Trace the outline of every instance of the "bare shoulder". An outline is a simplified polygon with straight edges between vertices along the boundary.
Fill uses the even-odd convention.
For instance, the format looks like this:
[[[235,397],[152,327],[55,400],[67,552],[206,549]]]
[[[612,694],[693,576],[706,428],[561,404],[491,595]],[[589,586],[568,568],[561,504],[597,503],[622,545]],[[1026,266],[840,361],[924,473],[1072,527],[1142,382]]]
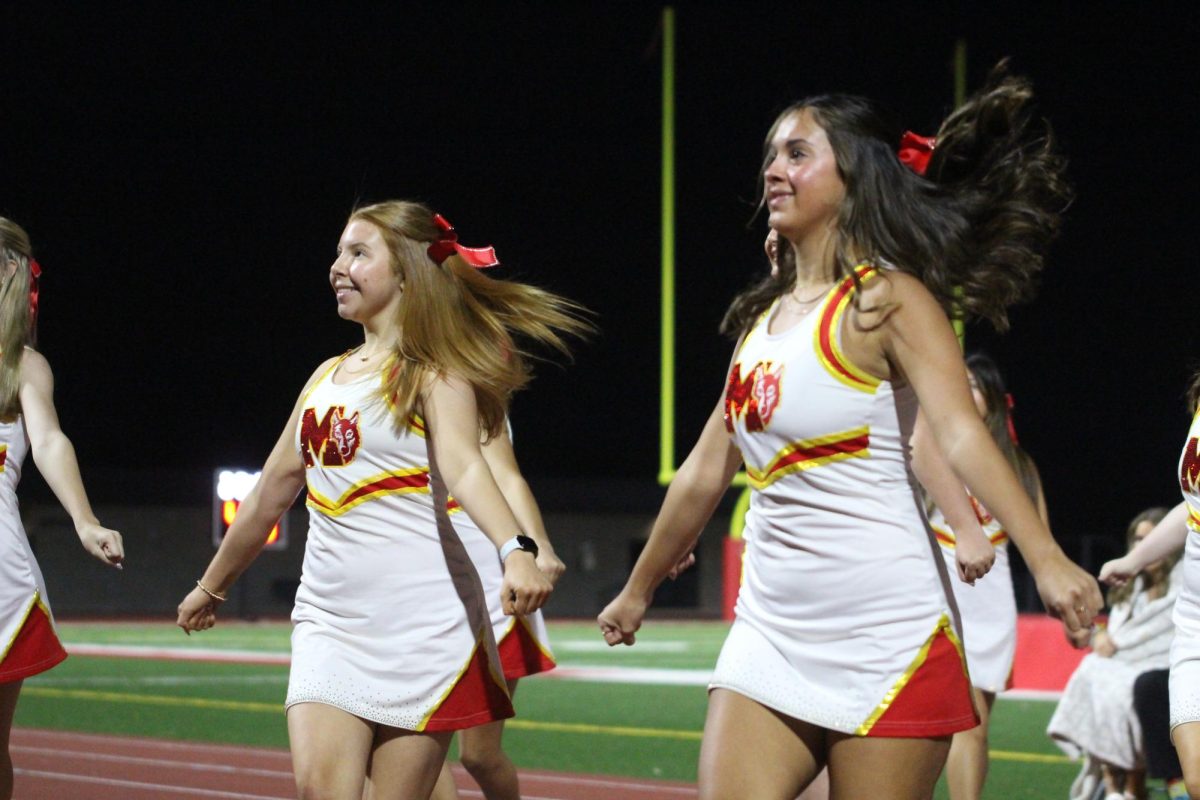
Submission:
[[[342,356],[334,356],[324,361],[314,370],[306,381],[299,395],[298,403],[302,401],[321,378],[327,374],[338,362]]]
[[[25,347],[22,355],[20,369],[20,378],[23,383],[34,383],[40,385],[50,385],[53,381],[53,374],[48,361],[41,353],[31,347]]]
[[[859,313],[866,328],[889,323],[899,325],[927,320],[929,314],[944,317],[940,304],[918,277],[906,272],[894,269],[880,271],[876,278],[867,282],[862,289]]]
[[[471,392],[472,388],[470,382],[458,373],[446,371],[436,371],[426,367],[422,372],[421,385],[425,394],[436,388],[447,388],[459,392]]]

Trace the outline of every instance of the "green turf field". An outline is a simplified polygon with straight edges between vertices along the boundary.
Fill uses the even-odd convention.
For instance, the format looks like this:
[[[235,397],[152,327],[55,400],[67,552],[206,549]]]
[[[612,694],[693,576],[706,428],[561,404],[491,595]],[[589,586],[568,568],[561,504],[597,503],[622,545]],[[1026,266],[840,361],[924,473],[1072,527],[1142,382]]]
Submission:
[[[16,722],[24,726],[286,747],[286,733],[281,706],[286,687],[286,667],[75,656],[56,669],[25,682]],[[505,745],[520,767],[693,780],[706,702],[704,687],[612,683],[534,678],[524,682],[516,696],[517,719],[508,722]],[[1051,703],[1000,699],[995,709],[992,730],[993,761],[986,796],[1000,798],[1055,798],[1065,796],[1075,769],[1043,734],[1053,707]],[[551,623],[551,638],[563,666],[648,667],[667,669],[706,669],[712,667],[727,627],[722,623],[650,622],[635,647],[608,649],[591,623]],[[67,643],[245,650],[282,653],[288,649],[288,625],[279,623],[231,623],[189,638],[168,624],[63,623],[59,630]]]

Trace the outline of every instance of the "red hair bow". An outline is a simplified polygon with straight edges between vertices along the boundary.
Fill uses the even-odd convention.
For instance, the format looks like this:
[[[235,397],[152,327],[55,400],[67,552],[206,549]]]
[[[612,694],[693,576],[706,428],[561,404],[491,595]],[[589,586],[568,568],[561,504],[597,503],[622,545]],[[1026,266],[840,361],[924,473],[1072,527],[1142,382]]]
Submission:
[[[30,258],[29,262],[31,271],[30,290],[30,306],[31,320],[36,321],[36,317],[38,312],[39,294],[39,285],[42,269],[36,259]]]
[[[898,154],[900,162],[919,175],[924,175],[936,143],[936,138],[921,136],[910,131],[906,131],[901,138]]]
[[[439,214],[434,214],[433,220],[442,232],[441,238],[429,245],[427,252],[431,259],[440,266],[449,256],[457,254],[473,267],[480,269],[497,266],[499,263],[493,247],[469,248],[458,243],[458,236],[454,228],[449,221]]]
[[[1013,419],[1012,411],[1015,406],[1015,401],[1011,393],[1006,393],[1005,397],[1006,407],[1006,425],[1009,436],[1014,445],[1018,445],[1019,443]]]

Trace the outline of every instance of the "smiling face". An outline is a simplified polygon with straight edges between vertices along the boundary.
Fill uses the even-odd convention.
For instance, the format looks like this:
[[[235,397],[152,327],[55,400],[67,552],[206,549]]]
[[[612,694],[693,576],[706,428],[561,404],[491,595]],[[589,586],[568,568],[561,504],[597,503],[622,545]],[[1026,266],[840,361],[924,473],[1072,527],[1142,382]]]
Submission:
[[[338,254],[330,269],[329,279],[336,296],[338,313],[343,318],[367,325],[394,319],[402,293],[400,284],[391,267],[391,255],[380,231],[373,223],[360,219],[352,219],[344,230],[338,244]]]
[[[834,229],[845,193],[845,186],[839,174],[835,155],[826,132],[818,125],[810,109],[801,109],[782,118],[776,126],[769,143],[764,171],[764,203],[768,211],[768,225],[786,239],[798,243],[813,235],[826,235]]]

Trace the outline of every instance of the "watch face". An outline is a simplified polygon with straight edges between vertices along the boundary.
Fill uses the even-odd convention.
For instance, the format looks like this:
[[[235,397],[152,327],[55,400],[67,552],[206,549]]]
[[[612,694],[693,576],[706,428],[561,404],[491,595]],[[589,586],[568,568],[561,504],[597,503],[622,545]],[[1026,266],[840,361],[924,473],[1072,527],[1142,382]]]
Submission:
[[[521,549],[532,554],[536,557],[538,554],[538,548],[536,542],[530,537],[523,535],[518,535],[516,538]]]

